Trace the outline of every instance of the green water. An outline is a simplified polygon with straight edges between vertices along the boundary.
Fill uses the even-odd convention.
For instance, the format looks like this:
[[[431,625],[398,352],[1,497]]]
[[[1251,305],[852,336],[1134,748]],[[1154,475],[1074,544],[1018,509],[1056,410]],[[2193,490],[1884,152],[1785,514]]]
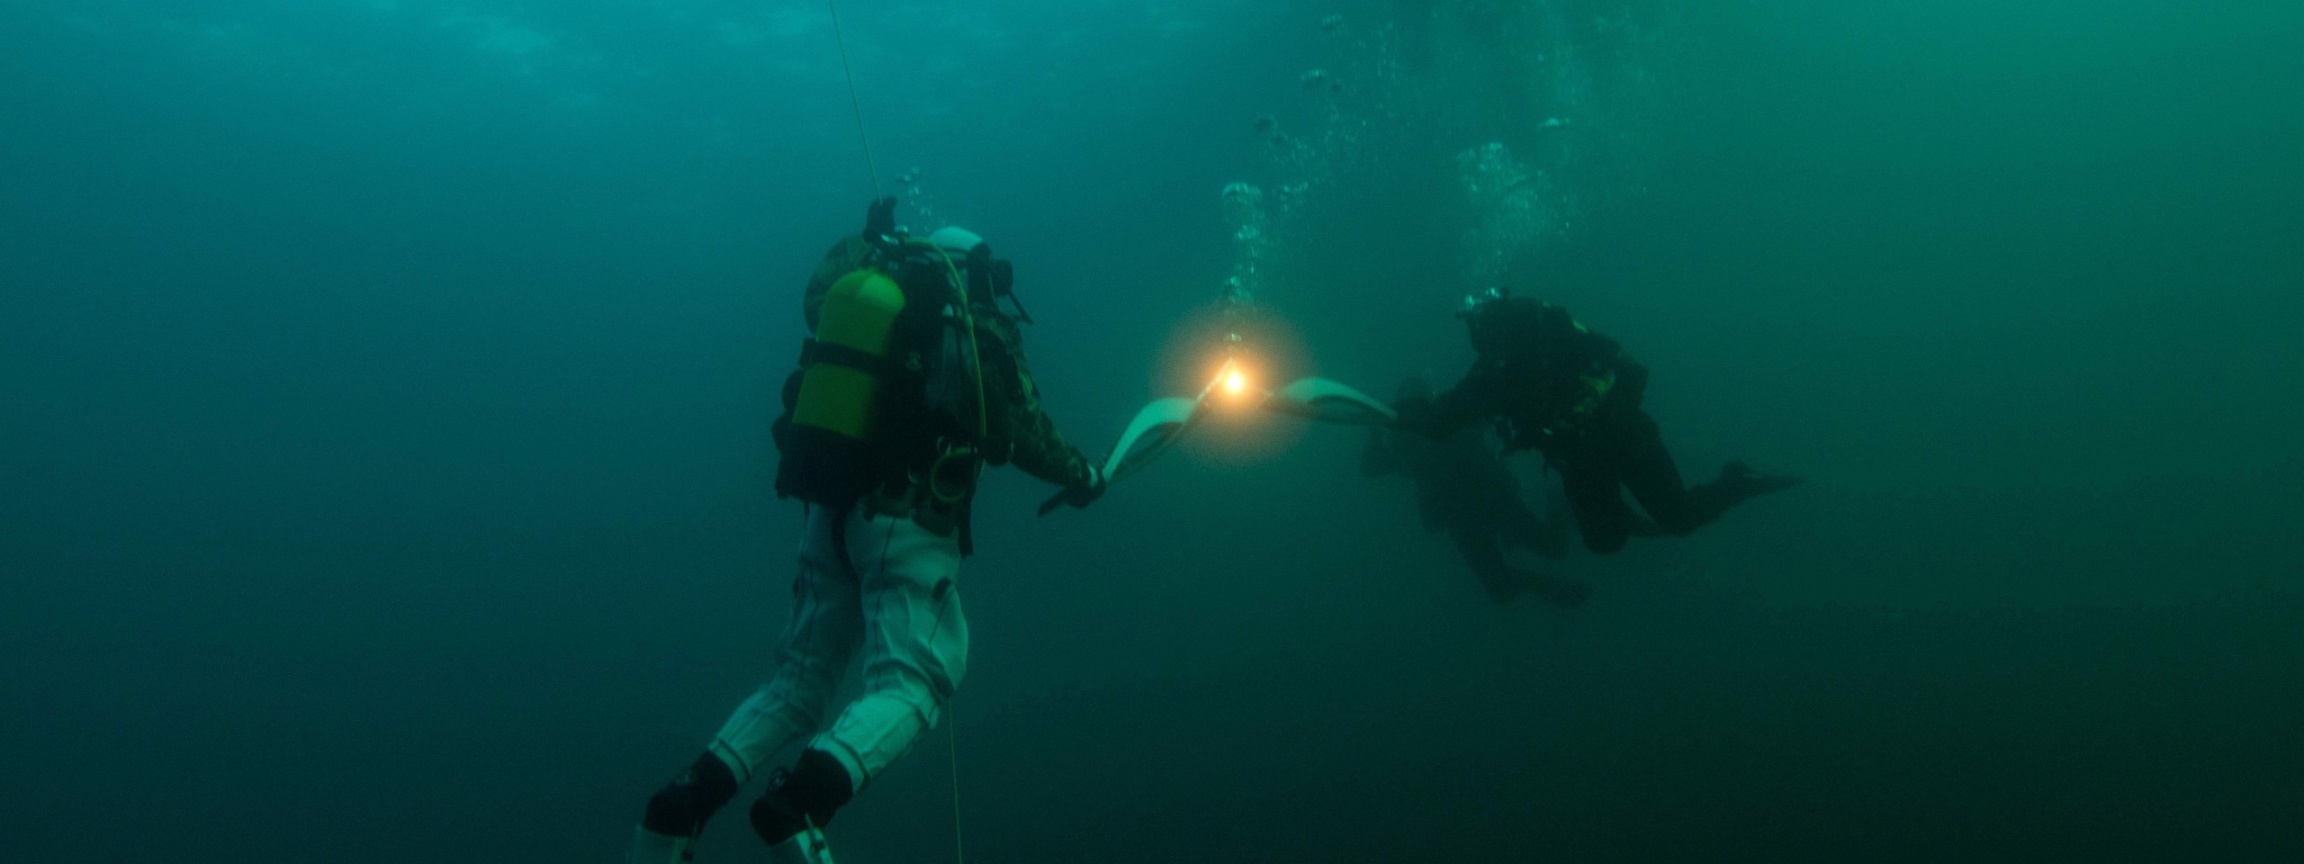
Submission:
[[[1088,511],[1033,518],[1046,487],[1010,471],[987,481],[964,585],[975,643],[948,740],[940,729],[840,815],[831,837],[845,862],[947,861],[954,848],[952,764],[970,861],[2286,861],[2304,854],[2304,450],[2304,7],[2278,3],[1692,2],[848,3],[841,12],[881,184],[919,167],[908,224],[968,224],[1017,263],[1032,362],[1058,425],[1098,452],[1144,401],[1188,389],[1207,350],[1191,336],[1246,255],[1218,190],[1253,183],[1268,207],[1256,289],[1276,374],[1316,372],[1385,395],[1407,373],[1452,380],[1470,360],[1454,304],[1491,280],[1564,303],[1655,370],[1647,403],[1690,476],[1737,457],[1811,479],[1688,537],[1552,565],[1598,588],[1581,610],[1490,606],[1444,540],[1419,526],[1407,487],[1358,477],[1359,433],[1276,420],[1219,424]],[[0,861],[617,861],[643,803],[757,683],[787,605],[799,507],[773,498],[767,428],[800,337],[799,283],[873,193],[828,18],[811,3],[214,2],[10,3],[0,24]],[[700,860],[762,861],[739,812],[714,822]]]

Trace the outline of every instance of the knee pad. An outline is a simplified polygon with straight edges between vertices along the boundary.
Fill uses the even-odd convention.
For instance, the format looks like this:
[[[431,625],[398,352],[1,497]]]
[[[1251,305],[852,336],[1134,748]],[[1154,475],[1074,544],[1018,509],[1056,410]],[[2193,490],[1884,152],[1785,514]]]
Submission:
[[[768,845],[775,846],[813,826],[820,829],[827,824],[839,808],[851,799],[854,791],[846,768],[830,754],[809,748],[803,752],[794,768],[789,771],[779,771],[767,793],[751,807],[750,818],[754,829]]]
[[[717,810],[735,797],[739,787],[731,769],[717,757],[707,752],[649,800],[642,826],[650,832],[675,837],[694,837],[700,833],[704,824]]]

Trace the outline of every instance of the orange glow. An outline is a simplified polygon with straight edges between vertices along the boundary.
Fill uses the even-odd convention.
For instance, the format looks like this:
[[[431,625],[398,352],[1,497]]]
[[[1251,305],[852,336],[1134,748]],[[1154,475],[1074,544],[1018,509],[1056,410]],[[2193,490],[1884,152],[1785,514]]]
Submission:
[[[1247,384],[1246,376],[1238,371],[1232,371],[1226,376],[1224,385],[1227,392],[1236,395],[1245,391]]]

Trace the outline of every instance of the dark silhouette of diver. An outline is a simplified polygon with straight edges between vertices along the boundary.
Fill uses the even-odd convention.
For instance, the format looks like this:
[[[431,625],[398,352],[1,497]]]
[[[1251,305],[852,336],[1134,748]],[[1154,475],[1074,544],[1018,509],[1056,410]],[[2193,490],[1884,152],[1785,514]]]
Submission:
[[[1604,555],[1619,551],[1631,535],[1653,533],[1685,536],[1747,499],[1799,485],[1799,477],[1760,475],[1741,462],[1729,462],[1714,481],[1686,488],[1654,420],[1640,407],[1649,373],[1613,339],[1583,327],[1563,308],[1493,289],[1468,299],[1462,314],[1479,359],[1458,385],[1437,397],[1402,400],[1399,426],[1442,441],[1483,420],[1492,421],[1508,452],[1537,449],[1561,476],[1565,492],[1588,549]],[[1652,531],[1622,498],[1627,489],[1654,522]]]
[[[1362,458],[1362,473],[1370,478],[1404,473],[1415,482],[1419,510],[1427,529],[1448,534],[1495,604],[1506,604],[1523,592],[1531,592],[1557,606],[1572,607],[1586,600],[1591,590],[1584,582],[1509,566],[1503,554],[1507,545],[1524,548],[1548,559],[1563,557],[1569,540],[1565,499],[1557,493],[1547,494],[1547,513],[1540,517],[1519,497],[1519,483],[1479,428],[1463,429],[1441,440],[1384,428],[1373,429]],[[1401,401],[1432,399],[1430,387],[1418,377],[1405,380],[1400,390]]]

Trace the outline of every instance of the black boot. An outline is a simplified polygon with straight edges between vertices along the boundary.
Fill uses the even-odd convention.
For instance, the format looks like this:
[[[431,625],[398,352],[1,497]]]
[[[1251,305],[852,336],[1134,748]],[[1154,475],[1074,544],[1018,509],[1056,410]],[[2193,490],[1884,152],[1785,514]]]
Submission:
[[[772,848],[780,846],[797,835],[822,829],[853,795],[852,782],[845,767],[829,754],[812,748],[803,751],[795,767],[789,771],[779,770],[773,774],[767,792],[752,806],[749,816],[756,833]]]

